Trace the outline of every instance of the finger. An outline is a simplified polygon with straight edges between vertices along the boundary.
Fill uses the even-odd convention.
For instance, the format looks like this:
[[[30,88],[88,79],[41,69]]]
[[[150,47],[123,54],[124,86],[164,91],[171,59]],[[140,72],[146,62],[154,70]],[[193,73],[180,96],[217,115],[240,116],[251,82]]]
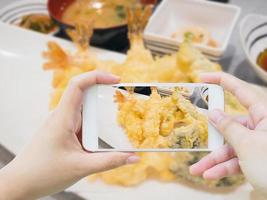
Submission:
[[[92,71],[90,72],[84,73],[73,78],[70,81],[67,88],[64,93],[61,99],[60,103],[60,107],[67,111],[69,116],[70,115],[69,111],[76,111],[81,109],[82,100],[83,98],[83,94],[85,90],[86,89],[91,86],[98,83],[107,84],[114,84],[119,82],[119,77],[103,72],[97,71],[96,71]]]
[[[212,72],[210,73],[203,73],[200,75],[200,79],[204,82],[208,83],[217,84],[221,85],[224,89],[230,92],[236,96],[242,105],[243,105],[247,108],[251,107],[250,106],[259,102],[259,99],[257,93],[253,90],[249,84],[233,76],[223,72]]]
[[[233,175],[240,173],[240,169],[239,162],[237,157],[236,157],[224,162],[219,164],[207,170],[203,173],[203,178],[209,180],[221,179],[222,178]]]
[[[139,161],[139,157],[133,153],[112,152],[105,152],[103,153],[85,153],[85,157],[84,162],[88,168],[89,169],[85,172],[89,174],[108,170],[119,167],[126,164],[133,164],[138,162]]]
[[[226,144],[224,146],[214,151],[203,158],[201,160],[190,167],[190,173],[193,175],[198,176],[202,175],[205,171],[219,164],[229,160],[235,157],[236,155],[234,150],[230,145]]]
[[[209,113],[209,119],[210,119],[212,123],[225,138],[236,151],[240,150],[239,149],[239,145],[242,140],[247,137],[250,132],[251,131],[239,123],[234,121],[231,117],[227,116],[223,111],[218,110],[214,110]]]
[[[239,123],[245,127],[247,127],[249,129],[254,130],[255,128],[254,124],[251,119],[251,117],[247,116],[234,116],[236,117],[232,117],[232,118],[234,121]]]
[[[267,108],[264,104],[260,103],[256,103],[258,104],[252,105],[249,109],[249,113],[250,113],[254,128],[257,130],[266,131],[267,129]]]
[[[236,122],[237,122],[243,125],[243,126],[247,127],[248,123],[248,116],[234,116],[232,119]]]
[[[251,116],[252,122],[246,126],[252,129],[263,130],[263,131],[267,130],[267,123],[262,123],[258,125],[261,121],[263,121],[267,122],[267,109],[264,101],[265,99],[263,95],[260,95],[249,84],[231,75],[221,72],[219,73],[209,73],[201,74],[200,77],[201,80],[208,83],[212,83],[219,84],[227,90],[234,94],[238,99],[245,107],[249,109],[249,112]]]

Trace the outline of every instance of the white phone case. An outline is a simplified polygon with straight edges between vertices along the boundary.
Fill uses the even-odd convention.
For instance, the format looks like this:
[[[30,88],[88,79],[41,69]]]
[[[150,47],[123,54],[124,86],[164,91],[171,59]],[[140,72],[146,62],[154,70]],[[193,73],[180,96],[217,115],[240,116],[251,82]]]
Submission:
[[[112,101],[109,99],[113,97],[110,93],[112,86],[123,87],[137,86],[144,87],[142,86],[163,87],[174,87],[176,86],[193,88],[194,87],[200,87],[204,86],[208,87],[208,106],[209,110],[217,109],[224,110],[224,92],[221,86],[211,84],[193,83],[123,83],[125,84],[107,85],[95,85],[86,90],[84,97],[83,110],[82,143],[84,148],[89,151],[105,151],[150,152],[166,152],[189,151],[211,151],[223,145],[224,139],[220,133],[209,123],[208,126],[208,148],[203,149],[203,148],[186,149],[182,148],[178,149],[169,148],[159,149],[152,149],[144,148],[146,149],[134,148],[128,140],[126,135],[123,131],[121,127],[117,125],[116,117],[111,117],[108,115],[116,115],[117,111],[117,107],[112,106]],[[105,143],[112,144],[112,148],[98,148],[98,137]],[[109,132],[109,134],[104,134],[100,135],[103,129]],[[101,110],[103,110],[107,114],[102,115]],[[98,102],[98,98],[102,98],[101,103]],[[102,126],[97,125],[102,123]],[[102,96],[106,94],[108,96]]]

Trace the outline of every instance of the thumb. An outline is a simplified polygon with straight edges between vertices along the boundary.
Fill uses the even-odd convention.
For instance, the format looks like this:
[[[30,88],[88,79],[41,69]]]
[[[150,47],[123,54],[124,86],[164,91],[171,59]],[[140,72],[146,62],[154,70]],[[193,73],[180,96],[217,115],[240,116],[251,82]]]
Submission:
[[[95,153],[90,153],[86,152],[85,154],[84,163],[85,164],[87,169],[86,172],[87,175],[108,170],[119,167],[126,164],[133,164],[138,162],[139,158],[136,154],[132,153],[114,152],[109,152],[99,153],[101,152]]]
[[[97,71],[90,71],[74,77],[70,80],[68,85],[66,89],[63,94],[63,95],[59,104],[66,112],[67,115],[71,115],[74,111],[74,113],[81,110],[80,109],[82,102],[84,91],[92,85],[101,83],[104,84],[114,84],[119,82],[119,77],[109,74],[105,72]]]
[[[212,123],[225,138],[230,145],[237,151],[238,151],[241,140],[245,138],[249,133],[249,129],[248,129],[241,124],[237,122],[232,118],[220,110],[214,110],[209,113],[209,118]]]

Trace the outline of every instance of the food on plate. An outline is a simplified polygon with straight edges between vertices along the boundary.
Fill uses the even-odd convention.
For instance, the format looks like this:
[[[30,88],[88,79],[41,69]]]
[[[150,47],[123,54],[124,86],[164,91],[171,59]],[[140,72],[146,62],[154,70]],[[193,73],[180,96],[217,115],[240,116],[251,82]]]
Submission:
[[[170,170],[175,174],[178,180],[183,179],[181,180],[186,180],[190,182],[194,183],[198,185],[207,186],[212,188],[215,187],[227,187],[235,185],[236,186],[241,184],[244,182],[244,178],[242,175],[238,175],[230,177],[227,177],[220,180],[213,180],[211,181],[205,180],[201,177],[198,177],[190,175],[188,167],[189,166],[197,162],[198,161],[208,153],[200,152],[189,153],[185,152],[180,152],[173,155],[174,159],[170,166]]]
[[[126,25],[127,23],[127,8],[131,6],[137,2],[134,0],[76,0],[71,4],[69,5],[63,13],[62,17],[62,21],[68,24],[73,25],[82,21],[94,20],[94,28],[108,28],[117,26]]]
[[[171,37],[181,42],[187,39],[191,40],[193,42],[191,43],[203,45],[211,47],[218,47],[218,43],[212,38],[211,34],[207,29],[197,26],[187,26],[179,29],[175,32],[171,34]]]
[[[21,21],[18,24],[18,26],[28,29],[43,33],[47,34],[52,32],[56,30],[57,28],[57,26],[49,16],[44,14],[30,14],[22,17]]]
[[[141,183],[148,179],[155,179],[166,182],[175,181],[177,176],[169,170],[169,167],[174,160],[174,159],[171,153],[167,153],[163,152],[159,153],[152,152],[148,153],[143,153],[137,153],[140,157],[140,161],[136,164],[132,165],[128,165],[115,169],[101,173],[90,176],[89,179],[90,181],[94,180],[98,178],[102,179],[105,182],[109,184],[114,184],[124,186],[133,186]]]
[[[267,48],[261,52],[258,56],[257,59],[257,63],[263,70],[267,71]]]
[[[180,49],[177,54],[177,61],[176,59],[177,64],[182,72],[188,76],[189,82],[198,82],[200,81],[198,77],[199,74],[205,72],[220,71],[221,67],[218,63],[212,62],[202,54],[202,53],[187,42],[185,42],[181,44]]]
[[[178,87],[174,88],[170,96],[162,97],[158,92],[156,87],[151,88],[152,92],[148,99],[138,98],[135,93],[131,92],[125,95],[118,91],[115,96],[115,100],[118,104],[118,110],[117,117],[119,125],[123,128],[129,139],[136,148],[207,148],[208,128],[208,121],[206,116],[199,111],[195,105],[194,105],[179,92],[185,89]]]
[[[220,65],[210,61],[191,45],[190,41],[184,42],[178,52],[172,55],[166,55],[162,57],[153,57],[150,51],[145,48],[142,39],[142,33],[140,30],[136,32],[134,31],[130,32],[131,46],[124,61],[121,64],[113,60],[102,60],[97,58],[97,56],[90,51],[88,46],[82,44],[84,48],[80,48],[75,52],[67,51],[54,42],[50,42],[48,50],[44,54],[47,60],[44,65],[44,69],[48,70],[53,70],[53,87],[54,89],[50,104],[52,109],[57,105],[64,90],[70,78],[77,74],[96,69],[114,73],[120,76],[122,82],[199,82],[198,74],[202,72],[217,71],[221,70]],[[208,182],[199,177],[193,177],[188,174],[188,167],[199,159],[199,154],[186,152],[184,153],[139,153],[141,159],[139,163],[133,165],[129,165],[91,176],[91,180],[99,178],[105,182],[111,184],[130,186],[139,184],[148,179],[154,179],[162,181],[180,181],[184,180],[197,185],[215,187],[239,185],[243,180],[242,176],[236,176],[233,178],[226,178],[221,181],[214,182],[214,184],[208,184]],[[228,93],[225,100],[227,112],[244,113],[246,111],[240,104],[234,96]],[[88,42],[88,38],[86,34],[82,34],[84,43]],[[78,33],[82,33],[83,31],[77,31],[77,34],[73,34],[76,38]],[[84,30],[84,26],[80,26],[79,29]],[[74,40],[78,46],[79,44],[78,40]],[[128,30],[137,30],[132,27]]]

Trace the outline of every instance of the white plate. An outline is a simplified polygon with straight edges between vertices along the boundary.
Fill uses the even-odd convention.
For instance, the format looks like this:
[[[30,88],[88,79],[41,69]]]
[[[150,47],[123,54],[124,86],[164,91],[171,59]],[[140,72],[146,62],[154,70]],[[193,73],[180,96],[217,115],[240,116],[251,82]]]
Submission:
[[[151,17],[145,30],[144,34],[144,38],[147,44],[149,44],[151,49],[160,52],[174,52],[179,46],[181,42],[171,38],[171,34],[177,31],[177,29],[187,26],[199,26],[206,29],[211,32],[212,38],[218,42],[218,47],[214,48],[201,45],[194,45],[197,47],[203,52],[208,55],[218,59],[224,52],[229,42],[229,39],[240,12],[240,8],[236,6],[225,4],[201,0],[163,0]]]
[[[267,16],[255,14],[248,14],[250,15],[245,16],[240,23],[239,30],[242,46],[247,58],[257,74],[258,74],[260,78],[266,82],[267,82],[267,72],[262,69],[257,63],[257,58],[259,54],[267,48]]]
[[[1,64],[0,69],[0,91],[1,95],[0,102],[0,143],[16,154],[20,151],[30,138],[39,125],[44,116],[48,114],[48,105],[51,89],[51,73],[42,71],[42,65],[44,61],[40,53],[47,49],[46,43],[51,40],[55,41],[64,47],[69,49],[73,49],[73,45],[66,41],[49,36],[29,31],[5,24],[0,23],[0,60]],[[95,200],[142,200],[150,199],[159,200],[166,199],[170,200],[185,199],[193,199],[204,200],[208,199],[217,200],[256,200],[258,199],[252,191],[252,188],[247,184],[243,185],[232,191],[205,191],[177,183],[165,183],[149,180],[142,184],[136,187],[129,187],[127,188],[116,186],[107,185],[100,181],[89,183],[85,178],[67,190],[77,193],[86,199]],[[113,59],[121,62],[125,57],[124,55],[103,50],[91,48],[91,51],[95,53],[102,59]]]

